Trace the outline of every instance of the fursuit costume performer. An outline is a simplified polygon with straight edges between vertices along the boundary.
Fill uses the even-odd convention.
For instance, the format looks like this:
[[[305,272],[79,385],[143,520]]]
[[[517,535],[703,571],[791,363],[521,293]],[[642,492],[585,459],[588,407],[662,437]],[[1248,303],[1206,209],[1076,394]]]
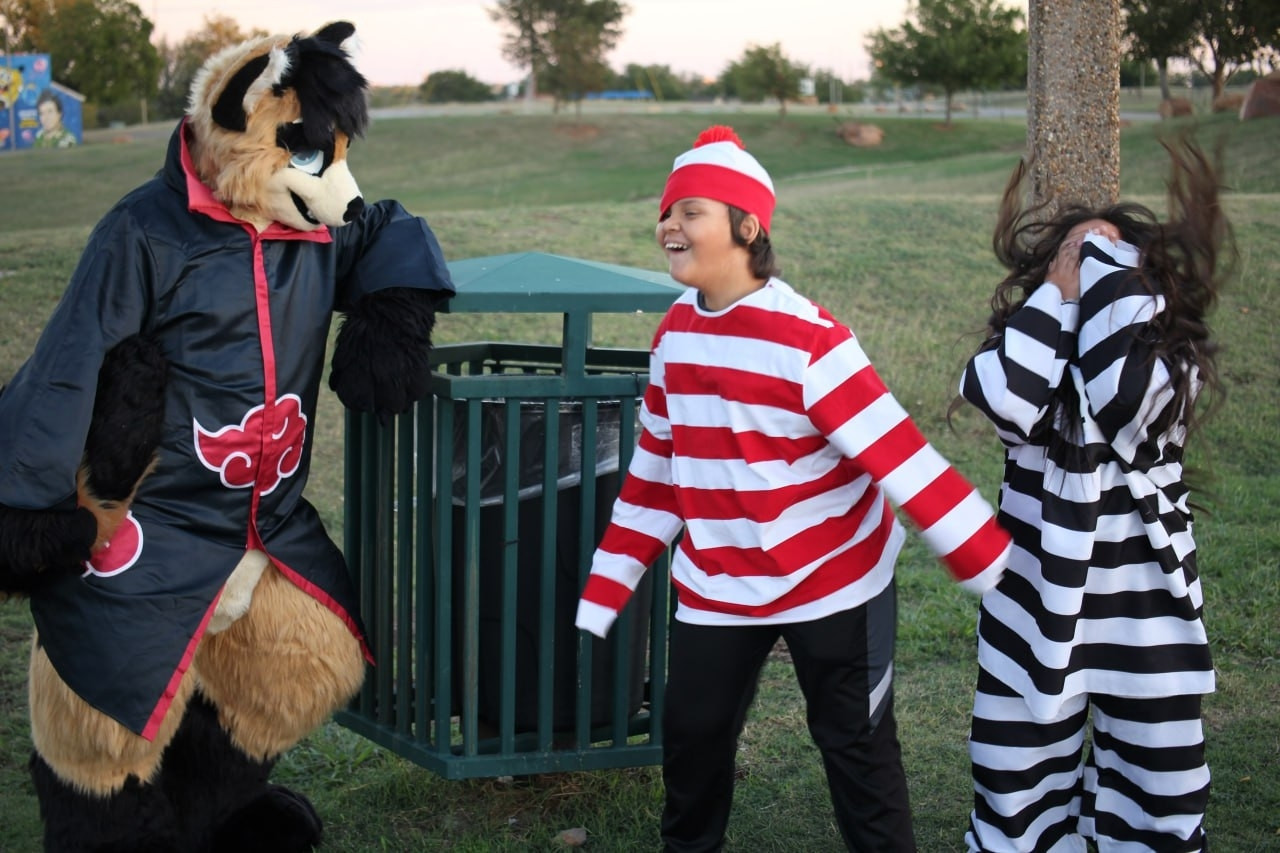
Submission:
[[[328,335],[335,310],[345,315],[335,347],[330,384],[347,407],[390,417],[425,395],[434,315],[454,289],[431,228],[393,201],[365,203],[346,163],[348,147],[367,126],[367,84],[346,51],[355,27],[340,21],[309,35],[256,38],[212,56],[194,80],[188,114],[174,132],[162,172],[117,202],[94,230],[78,267],[31,356],[0,395],[0,591],[27,596],[37,625],[29,672],[34,775],[49,851],[296,851],[319,843],[322,823],[305,797],[266,781],[277,758],[351,698],[363,680],[367,654],[342,554],[327,536],[315,509],[303,498]]]

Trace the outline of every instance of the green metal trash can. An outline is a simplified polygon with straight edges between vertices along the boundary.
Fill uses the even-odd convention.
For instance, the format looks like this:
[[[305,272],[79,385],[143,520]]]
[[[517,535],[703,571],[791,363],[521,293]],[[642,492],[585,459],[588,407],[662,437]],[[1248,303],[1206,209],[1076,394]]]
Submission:
[[[542,400],[484,400],[481,405],[479,527],[477,549],[479,625],[478,642],[478,715],[482,725],[500,726],[504,693],[502,675],[506,661],[502,638],[514,617],[514,712],[516,734],[538,730],[544,655],[551,655],[551,727],[557,732],[572,732],[577,712],[576,629],[573,624],[581,585],[579,539],[587,529],[593,542],[602,537],[622,481],[619,466],[621,405],[616,400],[598,403],[596,431],[589,435],[583,428],[583,403],[564,399],[553,409]],[[592,729],[612,723],[619,699],[626,717],[638,713],[643,706],[652,580],[647,574],[633,595],[631,620],[604,639],[591,637],[590,719]],[[558,419],[554,577],[549,600],[545,600],[541,570],[547,453],[544,440],[548,416]],[[476,508],[467,502],[465,458],[454,459],[453,542],[465,541],[467,521]],[[460,698],[466,691],[463,620],[454,620],[455,711],[461,711]],[[454,613],[464,613],[468,565],[467,548],[453,548]],[[518,466],[516,482],[517,518],[514,540],[504,528],[506,466]],[[503,552],[513,541],[517,547],[514,615],[503,598]],[[518,454],[505,454],[507,408],[519,408]],[[595,471],[585,473],[580,466],[583,444],[589,440],[595,444]],[[582,505],[582,478],[595,477],[595,500],[589,508]],[[455,449],[465,448],[464,416],[455,413]],[[548,649],[539,640],[549,619],[552,640]]]
[[[563,316],[560,346],[487,341],[435,347],[430,397],[386,427],[369,416],[347,416],[344,544],[376,663],[354,703],[336,716],[339,723],[447,778],[469,778],[660,764],[669,590],[666,556],[656,564],[604,642],[572,628],[573,608],[636,441],[636,414],[647,383],[647,351],[592,347],[591,316],[600,313],[665,312],[681,290],[667,275],[537,252],[456,261],[449,266],[458,289],[447,314],[529,312]]]

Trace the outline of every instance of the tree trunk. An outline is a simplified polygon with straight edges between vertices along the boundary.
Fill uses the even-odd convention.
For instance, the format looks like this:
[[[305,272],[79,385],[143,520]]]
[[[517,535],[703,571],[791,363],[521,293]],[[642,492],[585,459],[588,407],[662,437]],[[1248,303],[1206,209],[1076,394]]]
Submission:
[[[1168,75],[1168,58],[1157,59],[1157,64],[1159,83],[1162,101],[1168,101],[1171,97]]]
[[[1045,217],[1069,202],[1097,208],[1117,201],[1119,190],[1119,77],[1121,17],[1118,0],[1030,0],[1028,36],[1028,155],[1030,167],[1032,204],[1046,203]]]

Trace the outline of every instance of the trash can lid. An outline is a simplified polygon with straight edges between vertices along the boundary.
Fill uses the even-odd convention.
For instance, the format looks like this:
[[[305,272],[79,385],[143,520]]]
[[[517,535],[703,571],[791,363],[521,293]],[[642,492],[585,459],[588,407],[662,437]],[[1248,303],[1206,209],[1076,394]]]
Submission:
[[[684,288],[665,273],[546,253],[526,252],[471,258],[450,262],[448,266],[457,291],[446,307],[450,313],[482,312],[577,313],[623,313],[635,311],[665,312]]]

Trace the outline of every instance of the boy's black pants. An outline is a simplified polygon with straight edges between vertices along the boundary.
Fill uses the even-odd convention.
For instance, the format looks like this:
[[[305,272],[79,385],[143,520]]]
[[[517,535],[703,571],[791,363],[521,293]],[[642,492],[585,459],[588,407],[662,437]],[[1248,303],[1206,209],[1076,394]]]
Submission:
[[[702,626],[672,621],[665,711],[663,716],[665,805],[661,828],[665,850],[674,853],[721,850],[732,801],[737,745],[763,664],[780,635],[786,641],[806,703],[809,730],[822,755],[837,823],[847,846],[853,851],[915,851],[909,804],[893,710],[892,669],[896,613],[893,583],[865,605],[810,622],[779,625]]]

